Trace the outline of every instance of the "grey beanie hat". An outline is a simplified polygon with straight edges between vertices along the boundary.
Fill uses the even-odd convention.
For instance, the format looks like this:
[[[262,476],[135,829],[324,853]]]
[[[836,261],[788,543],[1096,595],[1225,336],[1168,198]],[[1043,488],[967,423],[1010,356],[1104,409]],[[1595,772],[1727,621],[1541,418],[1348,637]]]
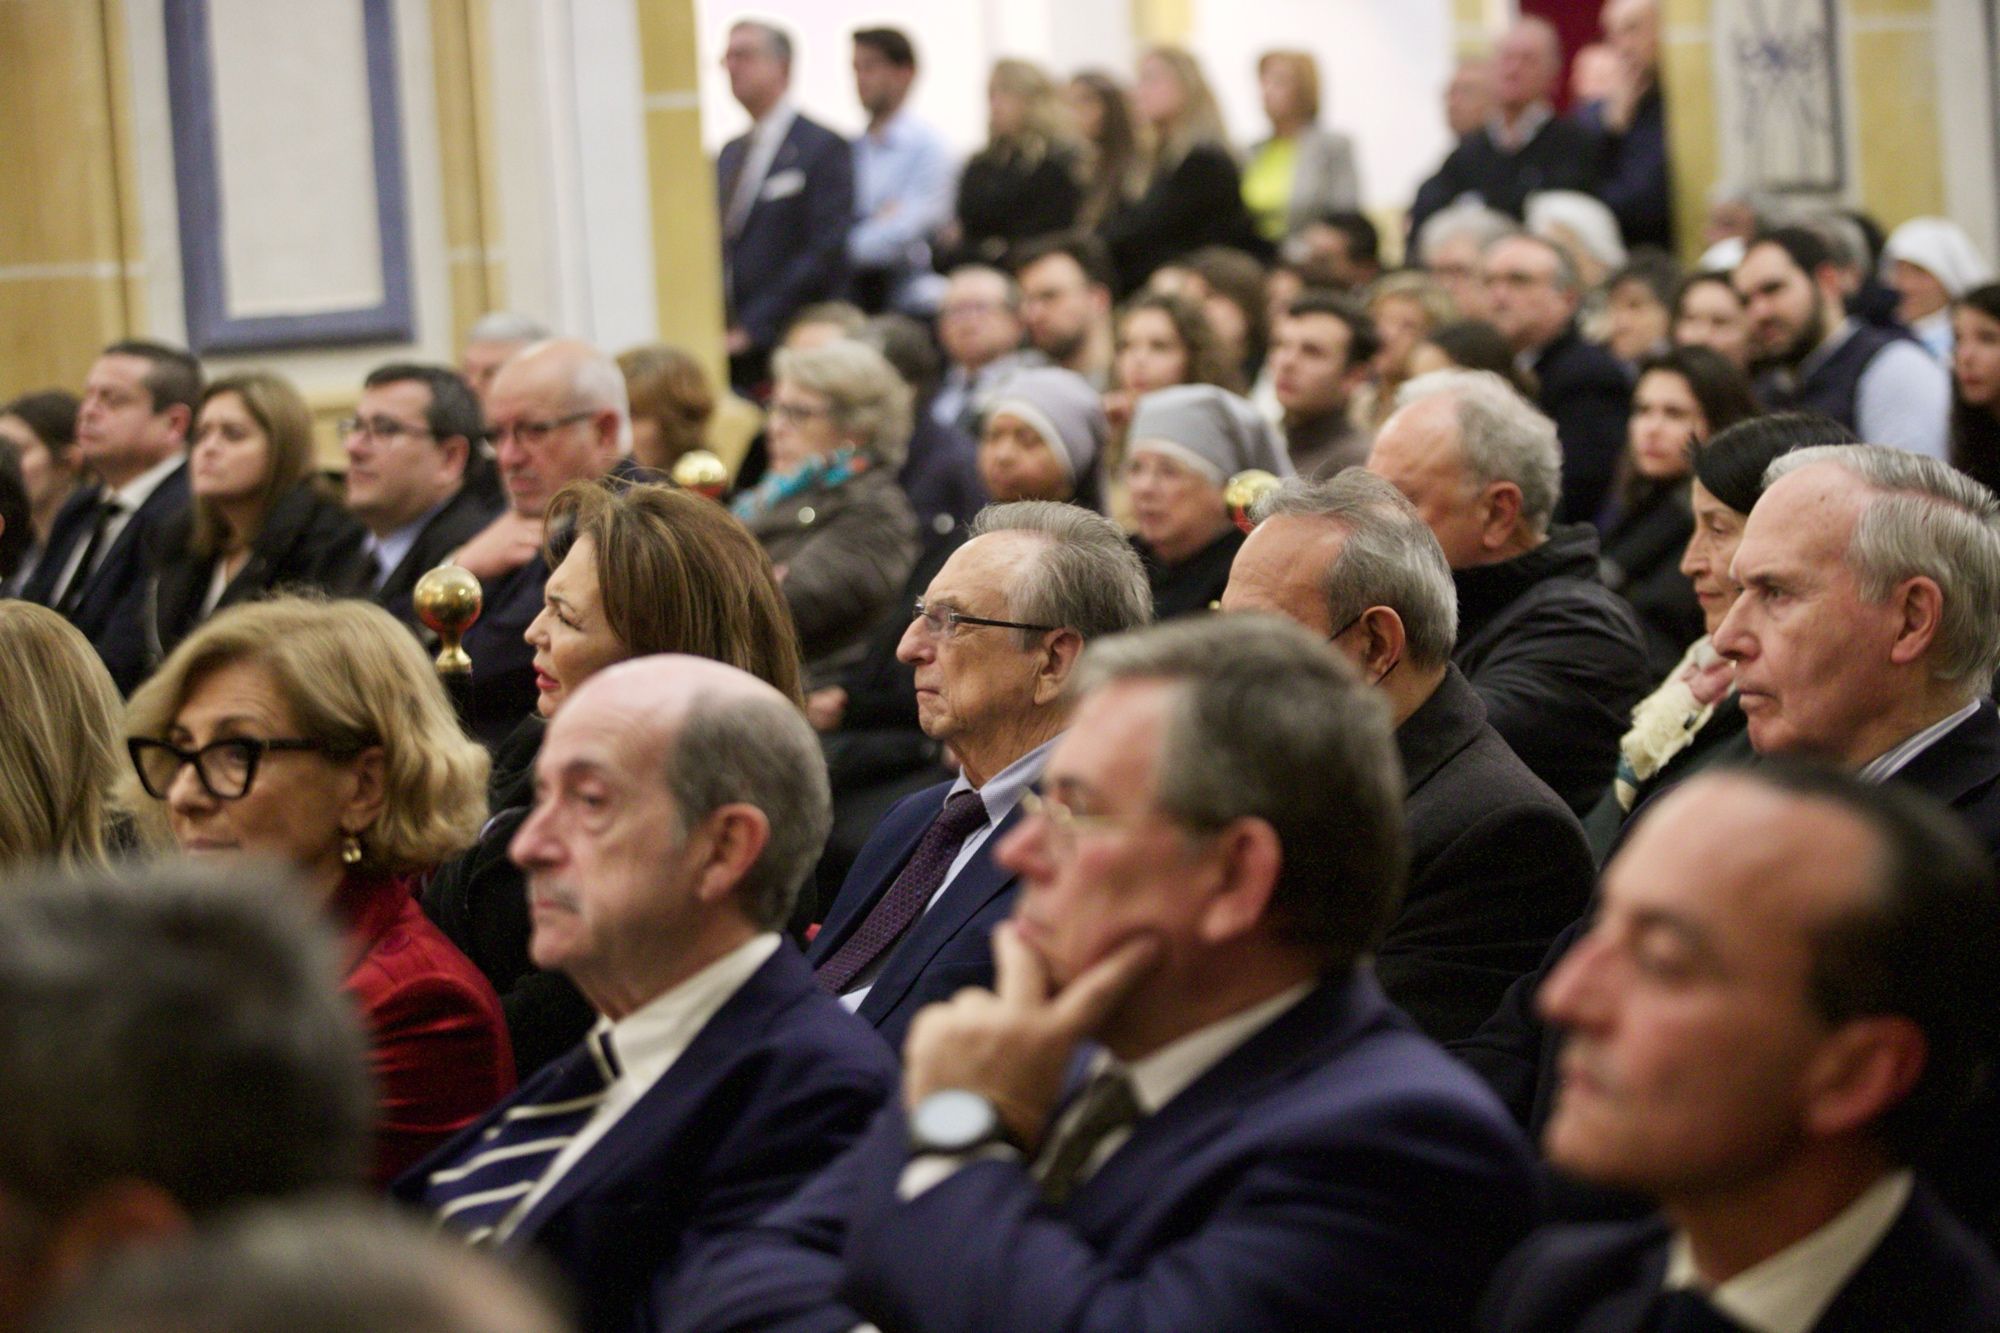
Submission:
[[[1129,434],[1129,455],[1151,450],[1175,457],[1221,486],[1239,472],[1257,468],[1282,478],[1296,475],[1286,451],[1270,424],[1244,398],[1212,385],[1180,385],[1149,393],[1138,400]]]
[[[1109,429],[1100,396],[1082,376],[1063,368],[1047,367],[1022,371],[1007,378],[991,402],[983,407],[986,420],[1002,412],[1017,418],[1042,437],[1049,449],[1064,466],[1071,481],[1091,474],[1108,438]]]

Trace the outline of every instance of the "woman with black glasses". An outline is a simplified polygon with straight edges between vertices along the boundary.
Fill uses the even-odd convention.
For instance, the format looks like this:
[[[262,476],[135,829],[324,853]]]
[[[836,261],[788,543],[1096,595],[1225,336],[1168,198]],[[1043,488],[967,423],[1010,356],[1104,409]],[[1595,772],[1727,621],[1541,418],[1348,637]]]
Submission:
[[[195,629],[129,701],[126,723],[137,788],[130,803],[142,821],[161,822],[181,850],[196,857],[254,858],[291,866],[300,885],[343,930],[349,952],[345,985],[368,1025],[379,1096],[376,1178],[385,1184],[511,1091],[515,1072],[499,1001],[480,971],[424,917],[411,894],[416,877],[473,843],[485,818],[486,751],[462,735],[442,688],[416,640],[386,612],[369,604],[284,598],[225,610]]]

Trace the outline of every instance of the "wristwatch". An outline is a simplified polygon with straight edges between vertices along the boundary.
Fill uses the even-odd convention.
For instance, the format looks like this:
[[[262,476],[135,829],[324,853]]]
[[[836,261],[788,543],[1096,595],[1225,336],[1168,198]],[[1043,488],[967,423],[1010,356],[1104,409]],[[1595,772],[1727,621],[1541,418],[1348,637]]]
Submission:
[[[985,1096],[963,1089],[944,1089],[928,1095],[917,1104],[910,1116],[911,1146],[913,1155],[932,1154],[962,1156],[989,1145],[1006,1143],[1010,1140],[994,1104]]]

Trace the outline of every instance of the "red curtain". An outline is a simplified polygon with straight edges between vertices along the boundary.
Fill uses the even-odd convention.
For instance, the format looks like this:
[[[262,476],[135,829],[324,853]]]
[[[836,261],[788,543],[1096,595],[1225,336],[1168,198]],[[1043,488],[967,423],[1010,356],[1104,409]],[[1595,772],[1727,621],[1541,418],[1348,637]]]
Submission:
[[[1560,37],[1563,55],[1563,69],[1556,88],[1555,102],[1558,112],[1567,111],[1569,104],[1570,66],[1576,52],[1584,46],[1601,39],[1599,20],[1603,0],[1519,0],[1522,15],[1541,17],[1554,25]]]

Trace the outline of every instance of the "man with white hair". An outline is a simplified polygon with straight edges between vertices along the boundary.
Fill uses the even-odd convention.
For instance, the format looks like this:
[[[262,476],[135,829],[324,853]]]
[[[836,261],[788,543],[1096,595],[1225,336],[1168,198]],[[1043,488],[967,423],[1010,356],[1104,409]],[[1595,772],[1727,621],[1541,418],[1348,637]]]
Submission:
[[[1488,246],[1521,229],[1518,221],[1479,204],[1457,204],[1437,212],[1412,233],[1412,250],[1422,268],[1446,288],[1462,318],[1485,320],[1490,314],[1482,277],[1482,257]]]
[[[1492,372],[1452,371],[1420,376],[1405,386],[1366,463],[1405,495],[1436,534],[1454,574],[1460,622],[1452,659],[1484,700],[1492,725],[1530,768],[1581,816],[1610,783],[1630,708],[1652,687],[1640,628],[1628,605],[1599,581],[1597,536],[1588,524],[1552,524],[1561,490],[1561,457],[1554,426]]]
[[[1550,99],[1562,66],[1560,41],[1554,27],[1542,18],[1520,19],[1501,39],[1495,50],[1494,109],[1483,127],[1466,136],[1418,191],[1410,212],[1413,234],[1431,214],[1468,196],[1518,219],[1528,194],[1539,190],[1572,189],[1594,192],[1597,182],[1597,148],[1594,133],[1577,123],[1556,117]]]
[[[483,613],[464,637],[464,648],[475,664],[466,724],[489,747],[497,746],[516,725],[533,713],[538,696],[526,628],[540,611],[549,570],[543,558],[543,515],[552,497],[567,484],[631,469],[629,407],[624,381],[615,361],[581,340],[557,340],[532,345],[499,368],[488,397],[489,429],[509,507],[451,558],[481,579],[484,595]]]
[[[505,311],[495,311],[484,316],[467,332],[460,359],[460,373],[485,407],[494,378],[502,365],[529,345],[550,338],[550,331],[543,325],[523,315]]]
[[[1562,451],[1561,519],[1571,522],[1593,522],[1604,505],[1626,445],[1631,386],[1623,368],[1607,350],[1582,338],[1575,319],[1586,286],[1569,251],[1542,236],[1518,234],[1497,240],[1485,253],[1482,268],[1491,320],[1537,379],[1539,408],[1554,422]]]

